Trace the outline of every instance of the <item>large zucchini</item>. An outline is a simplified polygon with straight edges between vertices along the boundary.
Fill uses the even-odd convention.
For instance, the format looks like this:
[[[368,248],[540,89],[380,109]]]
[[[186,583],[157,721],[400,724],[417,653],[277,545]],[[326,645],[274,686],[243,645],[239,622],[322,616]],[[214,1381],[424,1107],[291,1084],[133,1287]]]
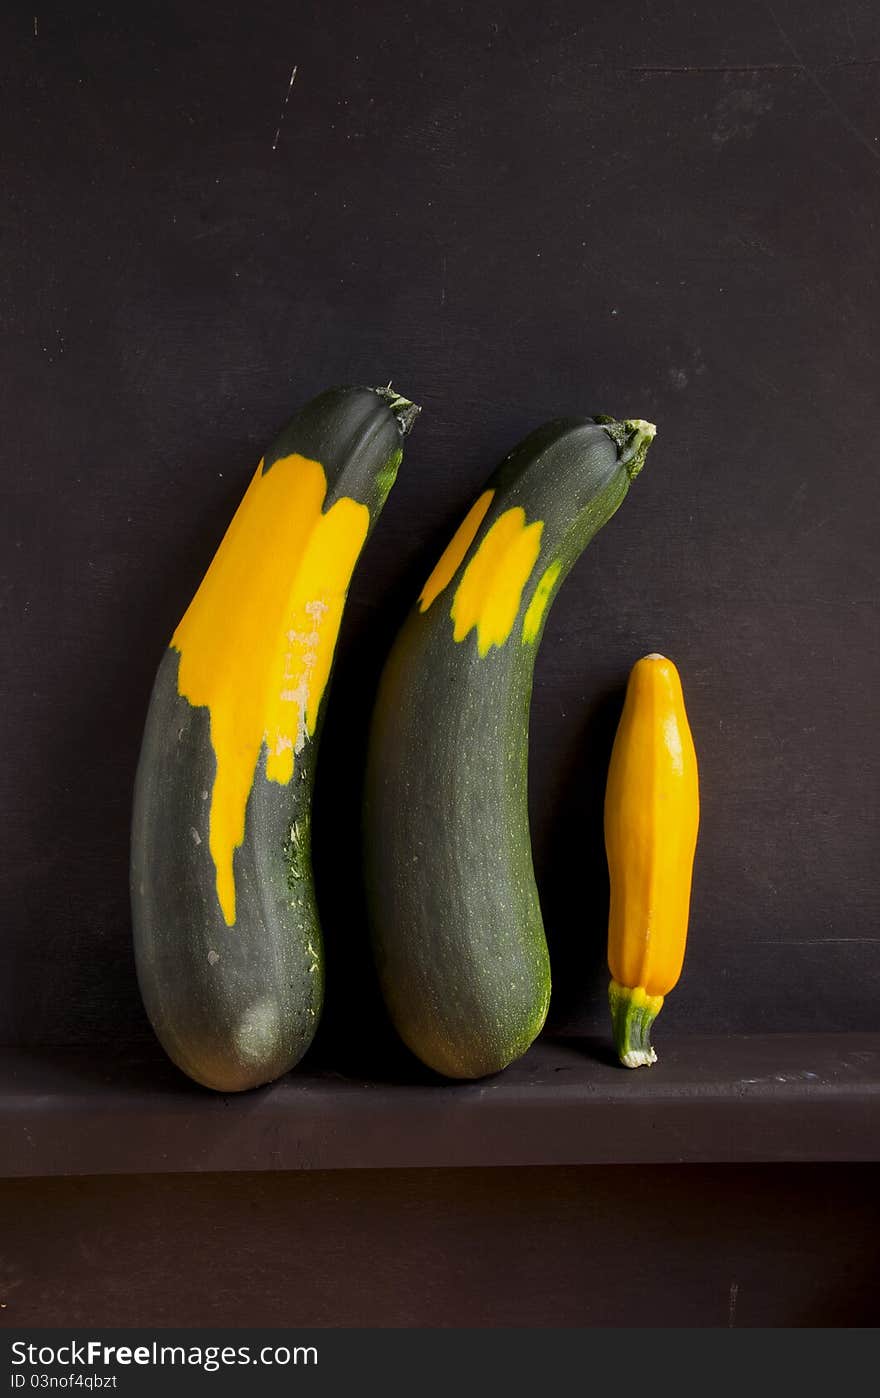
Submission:
[[[247,1089],[278,1077],[298,1062],[313,1038],[322,1006],[324,974],[322,942],[311,869],[310,814],[316,745],[340,622],[354,565],[393,484],[402,456],[402,440],[417,410],[389,390],[342,388],[328,391],[307,405],[282,432],[261,462],[210,567],[161,661],[150,701],[135,788],[131,858],[131,886],[137,974],[146,1010],[164,1049],[196,1081],[223,1092]]]
[[[654,427],[639,420],[594,419],[556,421],[537,430],[513,451],[480,494],[436,566],[395,642],[383,672],[372,721],[365,791],[365,866],[372,939],[383,995],[400,1036],[421,1061],[450,1078],[477,1078],[499,1070],[526,1050],[544,1024],[550,993],[550,968],[533,868],[527,807],[528,718],[535,655],[552,600],[581,551],[622,502],[654,436]]]

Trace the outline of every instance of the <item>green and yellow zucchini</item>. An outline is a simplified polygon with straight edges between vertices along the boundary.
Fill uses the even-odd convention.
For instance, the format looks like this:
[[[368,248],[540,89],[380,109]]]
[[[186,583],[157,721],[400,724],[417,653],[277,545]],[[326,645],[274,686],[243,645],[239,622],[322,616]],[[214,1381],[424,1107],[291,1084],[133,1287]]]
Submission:
[[[339,388],[324,393],[303,408],[267,451],[195,596],[175,632],[158,669],[148,712],[136,780],[131,847],[131,889],[137,974],[146,1011],[167,1054],[198,1083],[228,1093],[274,1080],[297,1063],[312,1041],[322,1007],[324,964],[310,853],[310,819],[316,748],[341,618],[355,564],[398,473],[405,434],[417,409],[389,389]]]
[[[655,428],[639,420],[596,419],[554,421],[533,433],[513,451],[480,493],[426,583],[387,660],[379,687],[369,741],[364,810],[365,868],[372,941],[384,999],[401,1038],[424,1063],[446,1077],[472,1079],[496,1072],[526,1051],[544,1024],[550,993],[550,967],[533,867],[527,807],[528,719],[535,657],[552,600],[581,551],[620,506],[643,463]]]

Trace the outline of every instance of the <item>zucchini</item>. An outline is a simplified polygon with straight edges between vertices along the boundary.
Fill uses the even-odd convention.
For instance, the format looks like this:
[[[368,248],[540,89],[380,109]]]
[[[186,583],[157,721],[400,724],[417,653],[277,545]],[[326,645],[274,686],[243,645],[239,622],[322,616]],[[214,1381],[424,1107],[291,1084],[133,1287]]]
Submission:
[[[643,421],[599,419],[553,421],[534,432],[507,457],[471,508],[432,573],[394,643],[381,677],[369,737],[364,810],[365,873],[373,950],[384,999],[398,1033],[421,1062],[449,1078],[477,1078],[496,1072],[526,1051],[544,1023],[550,997],[550,968],[532,862],[527,805],[528,718],[535,657],[551,602],[581,551],[620,506],[641,466],[656,429]]]
[[[654,1064],[657,1055],[649,1040],[653,1022],[681,974],[686,944],[692,876],[699,820],[698,770],[694,744],[687,717],[679,673],[672,661],[656,653],[641,658],[632,668],[609,765],[604,814],[606,848],[610,880],[608,959],[612,978],[609,993],[614,1043],[622,1065],[632,1068]]]
[[[173,1061],[195,1081],[224,1093],[248,1089],[279,1077],[299,1060],[313,1039],[323,1003],[324,957],[311,865],[310,818],[316,747],[336,642],[352,572],[394,481],[402,458],[402,441],[418,409],[389,389],[345,388],[330,389],[302,408],[266,453],[192,602],[161,660],[150,700],[135,784],[131,847],[131,888],[135,958],[141,995],[156,1034]]]

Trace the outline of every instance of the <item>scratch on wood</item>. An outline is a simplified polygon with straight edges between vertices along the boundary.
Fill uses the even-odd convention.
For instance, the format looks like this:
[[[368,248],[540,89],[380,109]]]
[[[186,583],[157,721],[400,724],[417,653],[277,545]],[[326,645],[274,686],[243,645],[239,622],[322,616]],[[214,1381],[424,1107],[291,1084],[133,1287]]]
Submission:
[[[635,73],[652,76],[694,75],[698,76],[715,74],[723,75],[767,73],[794,73],[806,71],[801,61],[794,63],[781,63],[777,62],[709,65],[631,65],[617,67],[599,62],[583,65],[588,69],[626,73]],[[874,67],[880,60],[872,58],[840,60],[821,65],[821,71],[832,71],[856,67]]]
[[[880,938],[867,937],[837,938],[824,938],[820,937],[811,939],[757,939],[751,944],[756,945],[803,946],[819,946],[839,944],[867,944],[872,945],[880,943]]]
[[[833,72],[855,68],[872,68],[880,64],[880,59],[869,57],[836,60],[816,65],[816,69],[808,72],[802,62],[768,62],[733,64],[617,64],[599,61],[587,62],[581,65],[581,71],[586,71],[610,74],[635,74],[646,78],[657,77],[734,75],[807,73],[808,77],[814,77],[814,72]]]
[[[33,21],[33,29],[34,37],[38,37],[38,17],[34,14]]]
[[[298,65],[294,65],[292,69],[288,85],[283,100],[278,123],[272,145],[273,151],[277,149],[280,136],[281,129],[290,95],[297,73]]]
[[[731,1281],[730,1286],[729,1299],[728,1328],[734,1328],[738,1291],[738,1283],[735,1281]]]

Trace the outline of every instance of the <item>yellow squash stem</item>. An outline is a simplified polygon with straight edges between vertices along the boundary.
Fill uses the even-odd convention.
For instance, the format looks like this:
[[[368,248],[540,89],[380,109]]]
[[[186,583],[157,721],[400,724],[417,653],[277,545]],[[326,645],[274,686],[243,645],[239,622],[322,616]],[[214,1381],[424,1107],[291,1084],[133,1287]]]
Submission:
[[[612,978],[609,991],[613,1038],[620,1061],[627,1067],[649,1066],[657,1060],[650,1039],[651,1027],[667,995],[677,983],[683,966],[688,924],[692,874],[699,819],[699,793],[696,755],[685,709],[680,678],[674,663],[659,654],[642,657],[632,669],[610,762],[605,801],[605,838],[610,880],[608,962]]]

